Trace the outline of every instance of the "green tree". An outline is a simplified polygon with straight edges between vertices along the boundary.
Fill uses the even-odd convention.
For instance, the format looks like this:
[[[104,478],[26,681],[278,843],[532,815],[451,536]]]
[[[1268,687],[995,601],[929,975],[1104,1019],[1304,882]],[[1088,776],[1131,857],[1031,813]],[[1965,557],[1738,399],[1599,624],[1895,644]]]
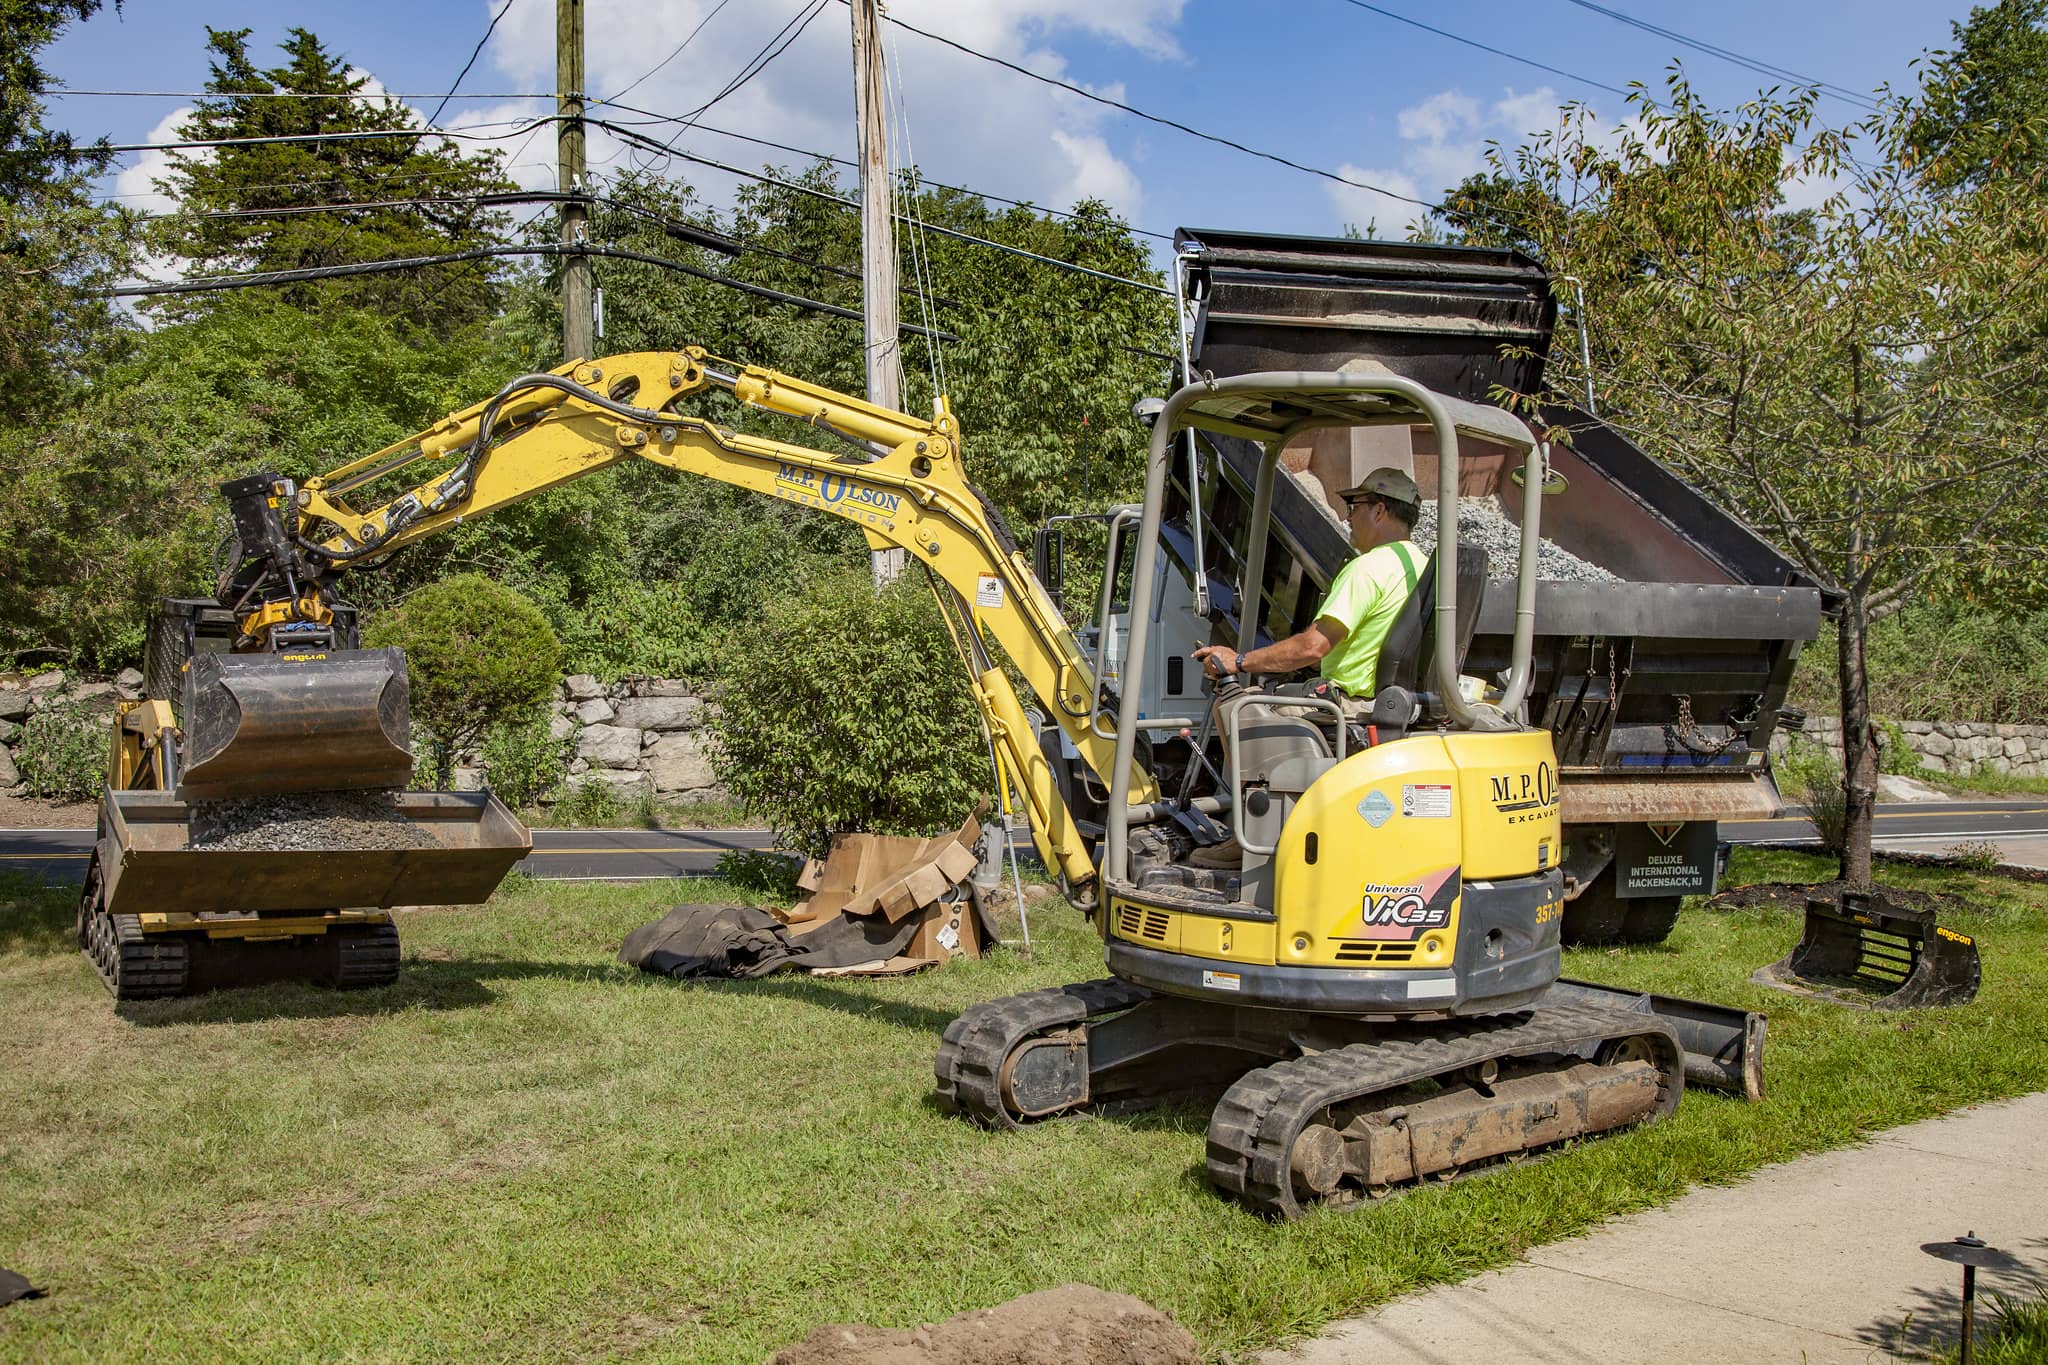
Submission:
[[[823,854],[835,834],[856,830],[925,835],[959,824],[991,781],[982,733],[953,645],[922,582],[905,579],[877,596],[866,572],[841,572],[771,606],[759,622],[730,631],[720,656],[713,767],[750,816],[767,821],[780,836],[809,854]]]
[[[364,309],[337,308],[311,314],[232,294],[206,314],[138,336],[129,354],[98,368],[88,400],[74,403],[38,421],[0,432],[0,654],[30,653],[102,667],[137,661],[145,622],[158,597],[212,592],[224,510],[215,488],[222,479],[264,467],[298,478],[381,448],[500,382],[511,361],[476,335],[429,338]],[[350,580],[374,605],[425,581],[410,563]]]
[[[1922,94],[1907,133],[1907,148],[1931,178],[1942,184],[1979,183],[1999,175],[2036,176],[2048,163],[2048,0],[2002,0],[1974,9],[1966,22],[1952,24],[1955,48],[1933,54],[1924,73]]]
[[[423,766],[432,786],[445,785],[453,756],[474,748],[491,729],[527,723],[539,717],[561,672],[561,646],[543,614],[525,597],[482,574],[460,574],[427,585],[363,632],[370,647],[396,646],[405,650],[409,669],[412,714],[428,728]]]
[[[1869,627],[1919,598],[1935,575],[1963,575],[2002,596],[2039,589],[2045,576],[2039,554],[2006,549],[2041,539],[2039,489],[2048,447],[2026,395],[2048,380],[2048,356],[2036,333],[2048,296],[2038,263],[2048,235],[2048,203],[2027,184],[1998,177],[1946,186],[1917,173],[1912,138],[1924,105],[1898,96],[1847,132],[1816,127],[1813,95],[1765,96],[1727,116],[1706,108],[1677,74],[1664,104],[1636,101],[1640,131],[1615,144],[1595,139],[1584,116],[1494,161],[1523,216],[1516,224],[1555,272],[1585,281],[1602,415],[1769,535],[1843,602],[1837,639],[1839,696],[1846,742],[1843,877],[1868,883],[1877,750],[1865,659]],[[1836,189],[1811,211],[1784,211],[1787,177],[1809,177]],[[1561,344],[1551,358],[1551,383],[1570,392],[1585,377],[1573,350]]]
[[[100,0],[11,0],[0,13],[0,192],[0,425],[24,424],[54,408],[104,347],[115,339],[115,317],[107,302],[92,291],[127,263],[132,217],[92,203],[91,183],[113,160],[103,142],[82,148],[68,134],[46,127],[42,97],[50,81],[37,58],[70,23],[82,21],[100,8]]]
[[[260,70],[247,53],[248,30],[208,30],[212,69],[205,98],[178,130],[188,141],[390,132],[390,137],[343,136],[334,141],[265,143],[220,147],[207,156],[178,156],[159,188],[179,199],[179,212],[158,226],[156,247],[186,263],[188,275],[295,269],[459,252],[496,243],[504,220],[482,196],[515,188],[503,176],[499,154],[465,155],[450,140],[412,135],[421,126],[400,102],[367,96],[368,77],[356,75],[310,31],[295,27],[281,46],[286,61]],[[487,260],[279,287],[264,294],[276,304],[310,310],[348,301],[369,306],[424,330],[442,332],[491,317],[497,307],[493,262]],[[258,98],[286,92],[306,98]]]

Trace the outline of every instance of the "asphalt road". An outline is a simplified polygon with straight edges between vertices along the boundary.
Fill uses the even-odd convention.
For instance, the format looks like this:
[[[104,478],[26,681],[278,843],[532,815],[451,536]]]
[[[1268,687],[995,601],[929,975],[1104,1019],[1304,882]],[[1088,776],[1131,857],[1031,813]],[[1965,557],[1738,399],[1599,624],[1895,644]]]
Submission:
[[[517,869],[537,878],[564,880],[636,880],[709,874],[724,851],[773,848],[772,836],[763,830],[534,830],[534,852]],[[2048,804],[2032,798],[2013,801],[1906,803],[1881,805],[1876,817],[1876,840],[1879,848],[1937,853],[1959,842],[1997,842],[2009,862],[2048,868]],[[49,882],[81,881],[94,833],[89,829],[62,830],[0,830],[0,870],[27,872]],[[1722,838],[1737,843],[1801,842],[1813,838],[1813,827],[1804,818],[1722,823]]]
[[[534,851],[516,870],[538,878],[561,880],[626,880],[705,875],[712,871],[720,855],[726,851],[773,848],[774,838],[764,830],[578,830],[534,829]],[[0,830],[0,870],[24,872],[50,882],[78,882],[83,878],[95,832],[90,829]]]
[[[2032,867],[2048,867],[2048,804],[2036,798],[2002,801],[1903,803],[1880,805],[1875,815],[1874,844],[1878,849],[1902,852],[1939,853],[1958,843],[1990,842],[1999,845],[2005,862]],[[1804,842],[1815,837],[1812,824],[1801,816],[1780,819],[1721,823],[1721,838],[1736,843]]]

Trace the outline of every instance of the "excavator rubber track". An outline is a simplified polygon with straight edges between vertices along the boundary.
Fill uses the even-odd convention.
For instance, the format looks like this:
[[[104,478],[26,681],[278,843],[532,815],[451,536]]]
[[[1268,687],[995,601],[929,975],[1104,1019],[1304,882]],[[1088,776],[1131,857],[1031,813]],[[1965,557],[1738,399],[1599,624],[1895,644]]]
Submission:
[[[1373,1039],[1262,1064],[1248,1051],[1235,1079],[1206,1088],[1223,1094],[1212,1113],[1206,1158],[1211,1181],[1221,1192],[1263,1215],[1290,1219],[1314,1207],[1354,1208],[1393,1185],[1444,1178],[1570,1140],[1668,1116],[1684,1092],[1686,1057],[1675,1024],[1655,1014],[1598,1005],[1568,1004],[1442,1023],[1384,1025]],[[1089,1027],[1150,1003],[1154,1009],[1175,1003],[1140,986],[1107,978],[1007,997],[970,1008],[948,1026],[934,1064],[939,1105],[993,1129],[1016,1129],[1053,1113],[1019,1110],[1019,1062],[1033,1046],[1070,1049],[1072,1068],[1088,1069]],[[1366,1184],[1374,1168],[1346,1165],[1352,1151],[1370,1152],[1371,1128],[1404,1123],[1409,1106],[1427,1128],[1434,1109],[1461,1108],[1436,1122],[1397,1180]],[[1197,1072],[1148,1091],[1090,1089],[1086,1099],[1055,1111],[1062,1114],[1126,1110],[1203,1094]],[[1306,1181],[1296,1152],[1312,1123],[1327,1131],[1317,1132]],[[1358,1122],[1340,1132],[1339,1118]]]
[[[1230,1087],[1213,1111],[1207,1139],[1207,1169],[1215,1187],[1254,1211],[1276,1218],[1295,1218],[1311,1207],[1355,1207],[1375,1191],[1345,1183],[1319,1197],[1303,1188],[1296,1166],[1297,1144],[1312,1121],[1427,1082],[1442,1082],[1507,1059],[1546,1056],[1578,1062],[1587,1051],[1654,1067],[1655,1099],[1642,1121],[1665,1118],[1677,1107],[1685,1086],[1683,1054],[1673,1025],[1653,1016],[1596,1007],[1566,1006],[1537,1012],[1479,1018],[1297,1058],[1251,1070]],[[1541,1142],[1484,1157],[1515,1156],[1553,1143]],[[1434,1174],[1443,1179],[1462,1168],[1454,1165]],[[1589,1136],[1608,1129],[1598,1128],[1568,1134]]]
[[[998,998],[969,1008],[947,1025],[934,1064],[937,1103],[948,1113],[963,1113],[991,1129],[1017,1129],[1025,1123],[1003,1099],[1004,1066],[1026,1039],[1131,1008],[1153,997],[1153,992],[1113,977]]]

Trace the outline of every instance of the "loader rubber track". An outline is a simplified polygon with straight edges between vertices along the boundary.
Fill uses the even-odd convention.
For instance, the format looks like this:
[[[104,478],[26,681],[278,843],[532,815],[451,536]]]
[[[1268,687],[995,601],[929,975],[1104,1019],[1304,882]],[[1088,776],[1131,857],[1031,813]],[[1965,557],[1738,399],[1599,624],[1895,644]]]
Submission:
[[[401,958],[399,932],[394,922],[386,921],[360,930],[330,931],[334,936],[335,965],[331,980],[332,987],[341,990],[366,989],[390,985],[399,977]]]
[[[1214,1187],[1253,1210],[1274,1218],[1293,1218],[1305,1211],[1292,1183],[1290,1161],[1295,1139],[1319,1111],[1455,1072],[1488,1060],[1545,1053],[1570,1054],[1605,1043],[1644,1039],[1659,1075],[1659,1096],[1650,1118],[1666,1117],[1677,1105],[1684,1087],[1683,1056],[1673,1026],[1654,1016],[1590,1006],[1569,1006],[1430,1026],[1430,1033],[1396,1036],[1275,1063],[1247,1073],[1226,1092],[1213,1111],[1207,1137],[1207,1169]]]
[[[190,945],[182,936],[144,935],[138,918],[130,915],[112,916],[99,911],[88,916],[86,949],[107,989],[120,1001],[169,998],[185,993],[190,965]]]
[[[1128,1009],[1152,997],[1151,991],[1110,977],[1001,998],[971,1007],[948,1024],[934,1062],[938,1104],[948,1113],[963,1113],[990,1128],[1017,1129],[1024,1121],[1010,1112],[1001,1095],[1002,1067],[1020,1043],[1037,1033],[1084,1022],[1091,1018]]]

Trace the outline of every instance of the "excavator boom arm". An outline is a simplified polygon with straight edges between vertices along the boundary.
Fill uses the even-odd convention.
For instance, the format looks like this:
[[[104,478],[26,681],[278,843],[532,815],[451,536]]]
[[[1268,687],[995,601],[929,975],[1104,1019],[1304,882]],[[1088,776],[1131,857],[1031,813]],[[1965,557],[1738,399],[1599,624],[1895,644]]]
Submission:
[[[1093,867],[1013,688],[980,647],[983,629],[1000,644],[1049,713],[1106,785],[1115,747],[1090,721],[1096,693],[1091,666],[1028,562],[963,474],[958,425],[944,404],[928,422],[759,367],[720,368],[701,348],[610,356],[515,380],[493,398],[455,413],[433,427],[303,485],[295,492],[295,540],[319,561],[340,567],[376,561],[414,541],[633,457],[839,516],[862,527],[872,545],[900,547],[941,581],[971,630],[967,647],[972,689],[1007,769],[1026,800],[1041,854],[1076,884],[1092,879]],[[845,456],[753,435],[677,410],[678,403],[716,387],[745,404],[809,422],[849,444]],[[1136,806],[1159,798],[1151,775],[1133,769],[1130,800]],[[409,486],[360,508],[345,499],[354,491],[381,493],[393,481]]]

